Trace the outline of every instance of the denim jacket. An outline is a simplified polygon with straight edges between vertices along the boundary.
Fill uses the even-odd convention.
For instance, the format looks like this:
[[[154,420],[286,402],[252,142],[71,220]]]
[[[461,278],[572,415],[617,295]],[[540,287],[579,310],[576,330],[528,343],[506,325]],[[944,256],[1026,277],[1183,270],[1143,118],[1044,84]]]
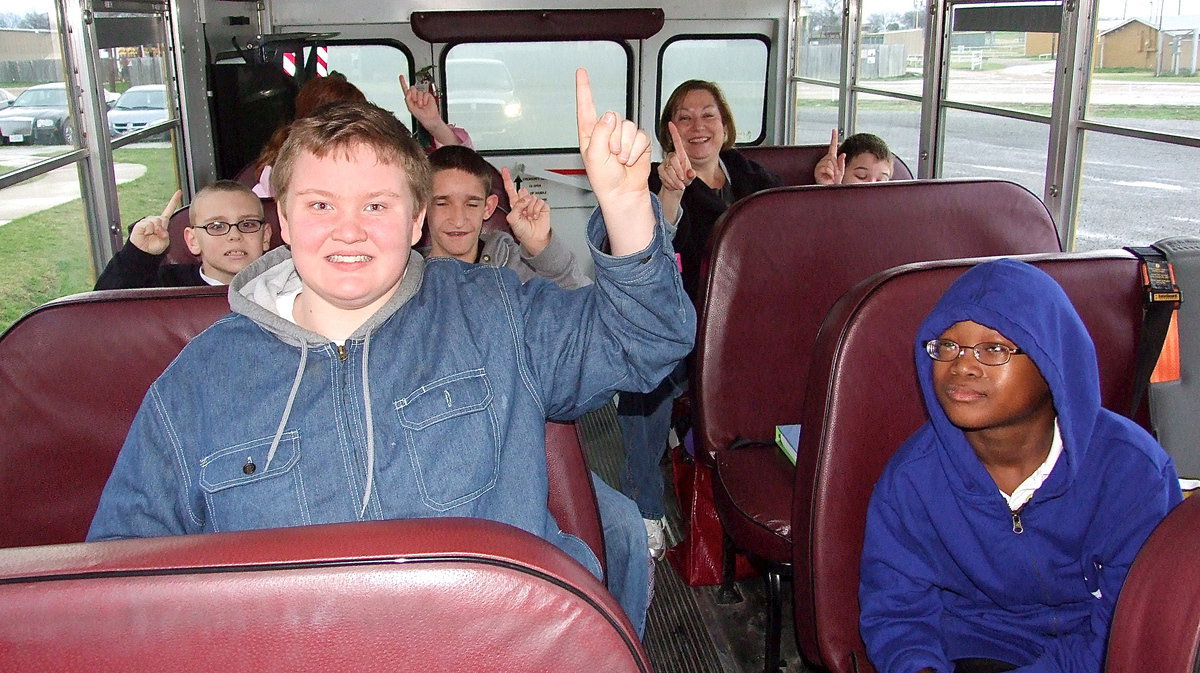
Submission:
[[[300,284],[286,247],[267,253],[239,275],[229,289],[232,312],[195,338],[148,391],[109,479],[87,538],[93,540],[252,529],[348,521],[443,516],[479,517],[511,524],[549,540],[599,574],[598,562],[584,543],[560,531],[548,510],[544,436],[545,419],[569,420],[608,401],[616,390],[651,390],[693,346],[696,315],[681,286],[670,241],[656,200],[659,225],[647,250],[618,258],[599,252],[606,232],[598,208],[587,226],[597,273],[596,284],[568,292],[539,277],[523,284],[511,270],[412,254],[403,280],[394,297],[341,347],[276,315],[274,298]]]

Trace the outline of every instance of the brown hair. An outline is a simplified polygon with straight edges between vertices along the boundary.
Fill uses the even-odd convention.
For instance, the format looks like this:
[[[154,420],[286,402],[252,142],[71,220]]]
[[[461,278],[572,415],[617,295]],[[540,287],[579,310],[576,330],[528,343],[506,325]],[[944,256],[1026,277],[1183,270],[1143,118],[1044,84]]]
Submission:
[[[703,90],[709,92],[715,99],[725,131],[725,138],[721,149],[726,150],[733,147],[736,137],[736,129],[731,109],[717,84],[713,82],[693,79],[684,82],[675,88],[666,102],[660,115],[657,132],[659,142],[664,153],[675,151],[668,126],[668,122],[673,121],[675,113],[688,93],[697,90]]]
[[[490,194],[493,186],[493,176],[495,169],[477,152],[463,145],[450,145],[439,148],[428,155],[433,174],[445,170],[460,170],[479,179],[484,189],[484,194]]]
[[[365,146],[375,151],[378,162],[399,167],[404,171],[413,200],[414,214],[428,204],[432,190],[430,165],[425,153],[411,136],[406,126],[387,110],[366,102],[343,102],[323,106],[308,117],[294,122],[286,140],[281,147],[271,174],[271,185],[280,209],[286,215],[288,189],[297,159],[305,151],[321,159],[338,151],[346,157],[357,147]]]
[[[336,102],[367,102],[365,95],[341,73],[335,71],[324,77],[316,77],[306,82],[297,95],[294,104],[294,120],[302,119],[311,116],[319,107]],[[285,124],[275,131],[255,162],[256,173],[261,173],[263,168],[274,163],[281,147],[288,136],[290,124]]]
[[[859,133],[846,138],[839,147],[838,154],[845,154],[847,163],[859,155],[865,153],[870,153],[880,160],[885,161],[893,161],[893,155],[884,140],[878,136],[868,133]]]

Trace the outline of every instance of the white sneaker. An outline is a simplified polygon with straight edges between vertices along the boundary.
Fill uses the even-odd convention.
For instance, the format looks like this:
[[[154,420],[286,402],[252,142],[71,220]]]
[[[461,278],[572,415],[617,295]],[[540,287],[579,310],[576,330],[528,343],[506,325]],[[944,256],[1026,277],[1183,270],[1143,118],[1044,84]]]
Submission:
[[[658,519],[643,519],[647,534],[648,547],[651,555],[654,559],[661,558],[666,552],[665,517]]]

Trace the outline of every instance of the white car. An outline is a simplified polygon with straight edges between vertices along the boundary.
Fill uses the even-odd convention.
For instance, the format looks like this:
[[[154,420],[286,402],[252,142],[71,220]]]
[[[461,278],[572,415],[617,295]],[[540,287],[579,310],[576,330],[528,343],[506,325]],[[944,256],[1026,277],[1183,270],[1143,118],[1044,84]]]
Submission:
[[[113,137],[139,130],[147,126],[168,119],[165,84],[134,86],[125,91],[108,112],[109,131]]]

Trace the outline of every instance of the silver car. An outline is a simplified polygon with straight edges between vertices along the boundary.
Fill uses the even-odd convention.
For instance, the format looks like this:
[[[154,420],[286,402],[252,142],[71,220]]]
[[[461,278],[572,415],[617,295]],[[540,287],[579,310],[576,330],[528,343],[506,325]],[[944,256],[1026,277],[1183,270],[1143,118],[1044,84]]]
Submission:
[[[110,132],[113,137],[139,130],[147,126],[168,119],[165,84],[133,86],[124,92],[107,114]]]

